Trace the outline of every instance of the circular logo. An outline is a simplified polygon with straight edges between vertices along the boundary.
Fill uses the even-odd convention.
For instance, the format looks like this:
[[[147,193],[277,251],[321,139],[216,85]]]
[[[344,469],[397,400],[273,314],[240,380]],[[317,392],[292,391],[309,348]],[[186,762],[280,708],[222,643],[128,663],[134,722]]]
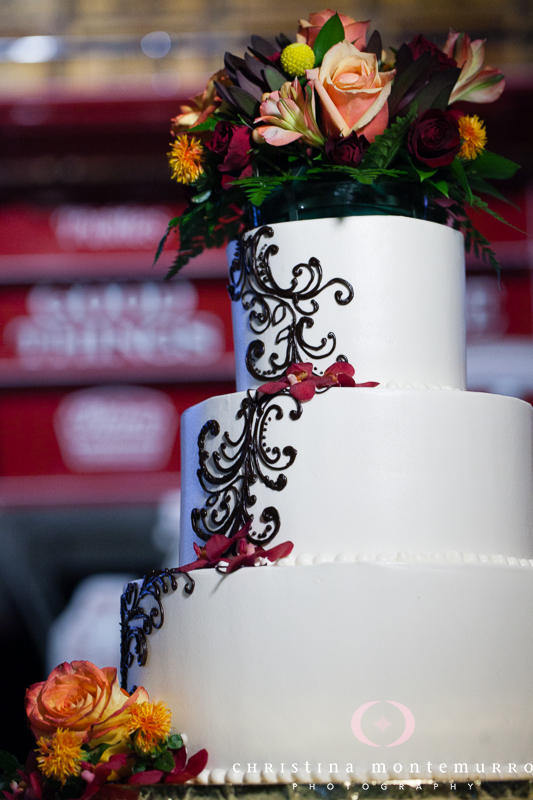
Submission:
[[[385,701],[399,709],[403,716],[405,724],[402,734],[393,742],[385,746],[392,747],[402,744],[408,740],[414,732],[415,726],[415,718],[411,711],[404,705],[395,701]],[[382,746],[367,738],[363,732],[361,726],[363,716],[367,709],[381,701],[371,701],[362,705],[354,712],[351,722],[351,729],[356,738],[364,744],[375,747]],[[383,731],[392,723],[383,716],[374,724]]]

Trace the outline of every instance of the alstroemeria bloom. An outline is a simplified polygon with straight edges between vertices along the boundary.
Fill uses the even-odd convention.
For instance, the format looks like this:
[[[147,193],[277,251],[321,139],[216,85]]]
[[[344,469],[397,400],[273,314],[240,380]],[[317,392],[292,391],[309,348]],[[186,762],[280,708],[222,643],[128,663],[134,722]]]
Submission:
[[[442,51],[449,57],[454,59],[461,71],[459,78],[453,89],[449,102],[451,103],[461,100],[480,103],[492,102],[499,98],[505,87],[505,80],[502,72],[489,66],[483,67],[484,56],[484,40],[471,41],[469,36],[465,33],[458,33],[451,30]]]
[[[354,131],[365,136],[369,142],[373,142],[376,136],[383,133],[388,123],[388,102],[395,71],[379,72],[376,54],[362,52],[346,40],[331,47],[325,55],[321,67],[306,71],[306,76],[318,94],[322,105],[323,123],[328,136],[348,136]]]
[[[207,85],[202,94],[189,99],[186,104],[180,105],[180,113],[176,117],[172,119],[172,131],[174,135],[187,132],[190,128],[203,122],[220,106],[221,101],[217,94],[216,90],[215,81],[224,85],[230,83],[225,69],[221,69],[209,78]]]
[[[312,47],[318,34],[323,26],[336,12],[331,9],[325,9],[321,11],[313,13],[309,15],[309,20],[299,20],[299,27],[296,38],[298,42],[304,43]],[[357,43],[360,49],[364,48],[366,41],[366,35],[370,25],[370,21],[356,21],[352,18],[343,14],[338,14],[343,25],[345,34],[345,39],[350,42]]]
[[[265,94],[260,105],[260,116],[254,121],[265,123],[254,130],[253,137],[255,141],[260,143],[264,141],[275,146],[283,146],[299,139],[308,144],[315,147],[321,147],[325,141],[316,121],[315,98],[312,86],[307,84],[304,90],[296,77],[292,83],[288,82],[283,85],[280,90]]]

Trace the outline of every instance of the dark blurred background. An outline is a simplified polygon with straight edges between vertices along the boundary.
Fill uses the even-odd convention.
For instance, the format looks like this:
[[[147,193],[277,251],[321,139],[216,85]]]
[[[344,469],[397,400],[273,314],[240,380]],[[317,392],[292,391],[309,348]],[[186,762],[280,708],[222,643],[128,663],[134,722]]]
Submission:
[[[169,121],[186,98],[202,90],[208,75],[220,68],[225,49],[242,55],[250,35],[295,34],[297,20],[315,9],[293,0],[215,0],[0,0],[0,710],[0,747],[23,757],[33,743],[25,728],[23,701],[26,686],[43,678],[60,661],[88,657],[102,667],[118,663],[118,599],[122,583],[153,568],[177,563],[180,477],[179,430],[182,411],[211,395],[233,391],[233,351],[223,252],[207,252],[171,283],[163,280],[172,255],[170,249],[155,268],[151,266],[157,242],[185,199],[168,171]],[[487,40],[487,63],[504,69],[508,90],[496,104],[471,108],[486,120],[490,148],[522,164],[523,170],[504,190],[518,207],[495,205],[517,228],[479,219],[478,223],[494,243],[502,265],[501,285],[492,271],[469,257],[467,282],[469,388],[533,399],[533,334],[531,269],[533,265],[533,5],[526,0],[450,0],[440,4],[419,0],[370,0],[359,4],[341,1],[336,9],[357,19],[371,18],[386,44],[396,46],[420,32],[442,45],[450,27]]]

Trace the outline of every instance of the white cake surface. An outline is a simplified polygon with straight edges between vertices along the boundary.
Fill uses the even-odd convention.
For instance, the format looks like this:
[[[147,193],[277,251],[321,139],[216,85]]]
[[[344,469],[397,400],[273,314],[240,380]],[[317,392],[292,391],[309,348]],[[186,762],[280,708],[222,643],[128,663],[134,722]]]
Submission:
[[[276,419],[273,409],[265,433],[264,448],[292,446],[297,453],[293,464],[283,471],[287,481],[281,492],[258,480],[251,488],[257,502],[249,510],[254,516],[253,530],[264,530],[259,518],[263,509],[273,506],[280,512],[281,528],[273,543],[292,540],[295,555],[359,553],[470,551],[533,558],[533,521],[532,408],[527,402],[503,396],[459,391],[335,387],[303,404],[300,419],[289,418],[295,403],[289,396],[272,399],[271,405],[284,411],[283,419]],[[198,434],[207,420],[218,420],[221,434],[205,439],[205,448],[211,454],[206,466],[216,481],[221,474],[211,455],[220,449],[225,431],[236,442],[245,424],[236,416],[246,392],[211,398],[185,412],[182,418],[182,505],[180,551],[180,565],[196,560],[192,542],[199,541],[191,526],[191,510],[206,508],[208,494],[198,482],[199,453]],[[240,447],[226,447],[226,455],[239,454]],[[209,512],[209,519],[219,512],[220,501]],[[278,473],[263,467],[275,480]]]
[[[363,780],[393,778],[427,778],[444,779],[529,777],[533,751],[533,614],[533,568],[519,564],[428,562],[372,562],[247,568],[225,577],[210,569],[191,573],[196,585],[190,597],[183,592],[184,576],[180,578],[177,591],[164,599],[164,626],[149,636],[147,666],[129,669],[129,684],[148,685],[151,697],[170,703],[174,725],[186,735],[190,753],[205,746],[209,753],[207,781],[219,782]],[[415,730],[406,742],[390,747],[405,731],[408,721],[391,701],[407,708],[414,717]],[[360,722],[363,735],[376,746],[363,743],[353,733],[352,720],[356,710],[373,701]],[[384,718],[390,724],[382,729],[374,724]],[[501,775],[492,773],[492,764],[500,764]],[[487,774],[479,775],[477,765],[483,764]],[[385,773],[372,766],[384,763]]]
[[[257,229],[248,233],[248,240],[258,237],[257,252],[275,245],[279,251],[267,258],[273,280],[266,284],[288,290],[294,279],[296,289],[304,293],[296,313],[297,322],[311,310],[313,297],[319,308],[310,318],[313,327],[304,328],[303,338],[315,347],[332,332],[336,338],[336,346],[330,357],[318,360],[317,353],[326,352],[332,343],[328,340],[323,350],[300,352],[302,361],[312,361],[320,372],[343,354],[355,368],[357,382],[377,381],[383,384],[394,382],[400,385],[465,388],[464,244],[462,234],[439,224],[406,217],[384,216],[333,218],[274,224],[260,230],[273,232],[271,237]],[[277,324],[250,326],[250,313],[262,311],[260,303],[247,294],[244,299],[251,305],[247,311],[240,300],[232,304],[238,391],[256,387],[270,378],[254,379],[246,369],[246,352],[251,342],[258,339],[264,342],[266,353],[258,364],[268,371],[268,355],[285,353],[284,340],[276,344],[276,339],[287,323],[287,316]],[[322,279],[304,266],[296,278],[292,270],[298,265],[306,265],[313,258],[319,261],[323,274]],[[325,284],[334,279],[345,281],[353,288],[353,297],[345,306],[334,301],[337,291],[345,301],[349,292],[342,283]],[[268,305],[273,313],[280,292],[274,287],[268,295]],[[324,288],[315,296],[312,290],[319,286]],[[294,235],[295,224],[299,227],[298,237]],[[304,289],[313,296],[307,301]]]
[[[246,567],[224,577],[213,568],[191,571],[195,587],[184,573],[131,584],[123,597],[123,686],[144,685],[152,699],[168,702],[176,729],[185,734],[190,754],[205,746],[210,758],[199,782],[224,783],[498,779],[532,778],[533,768],[533,408],[519,399],[465,391],[464,257],[462,236],[450,228],[411,218],[368,216],[278,224],[251,231],[231,268],[238,392],[210,399],[188,410],[182,417],[182,497],[180,565],[195,561],[194,543],[201,546],[215,533],[233,534],[252,516],[250,541],[267,547],[293,541],[293,553],[275,565]],[[354,366],[356,382],[377,381],[377,388],[331,387],[300,406],[288,393],[270,396],[254,391],[260,384],[280,378],[292,361],[312,362],[317,375],[343,356]]]

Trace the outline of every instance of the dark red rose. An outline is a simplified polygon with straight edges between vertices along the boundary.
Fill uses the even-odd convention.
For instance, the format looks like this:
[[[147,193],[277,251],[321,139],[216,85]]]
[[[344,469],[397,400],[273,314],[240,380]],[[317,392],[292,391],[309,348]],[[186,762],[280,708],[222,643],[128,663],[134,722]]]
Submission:
[[[450,58],[435,44],[421,35],[416,35],[408,45],[409,48],[413,56],[414,60],[418,59],[423,53],[428,52],[433,55],[436,55],[438,59],[440,71],[457,66],[455,60]]]
[[[364,135],[359,136],[353,131],[348,137],[331,137],[326,141],[325,150],[327,158],[334,164],[355,167],[361,162],[363,155],[369,144]]]
[[[449,112],[438,109],[429,109],[414,121],[410,128],[407,142],[409,151],[416,159],[433,168],[449,165],[460,150],[461,146],[458,123],[455,115]]]
[[[209,142],[207,142],[205,146],[214,153],[220,155],[226,155],[229,146],[232,139],[234,126],[228,123],[222,122],[218,122],[213,132],[213,134]]]
[[[231,137],[225,155],[223,163],[218,168],[221,173],[237,172],[242,172],[250,163],[253,144],[251,136],[252,130],[245,126],[228,126],[232,128]]]

